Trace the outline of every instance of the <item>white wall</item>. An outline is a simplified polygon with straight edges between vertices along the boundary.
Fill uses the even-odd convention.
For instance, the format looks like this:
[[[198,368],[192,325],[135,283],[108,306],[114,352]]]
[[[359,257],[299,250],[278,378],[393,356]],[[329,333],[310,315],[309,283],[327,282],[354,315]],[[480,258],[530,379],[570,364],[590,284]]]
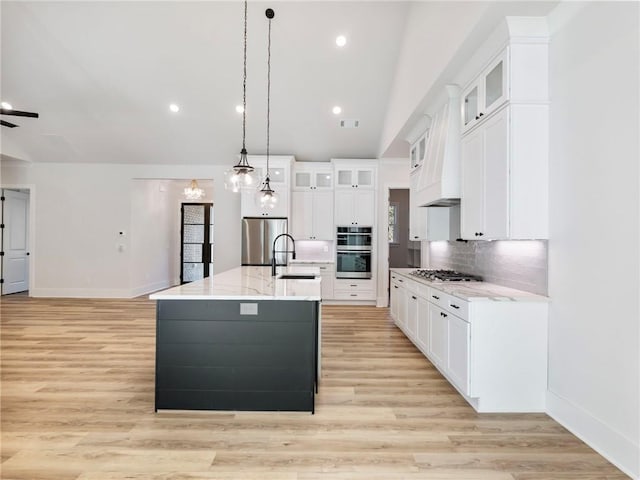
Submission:
[[[640,385],[639,245],[639,103],[639,3],[598,2],[582,4],[561,4],[550,16],[552,35],[550,47],[550,90],[551,96],[549,292],[552,301],[550,307],[548,411],[552,416],[627,473],[636,478],[640,477]]]
[[[30,292],[33,296],[128,297],[133,295],[132,286],[139,287],[145,283],[144,274],[134,260],[132,253],[133,218],[132,213],[134,179],[175,179],[208,178],[214,181],[213,201],[215,205],[214,260],[217,273],[240,265],[240,197],[224,189],[222,180],[225,166],[76,164],[60,163],[46,163],[28,164],[24,167],[2,163],[2,185],[28,184],[33,186],[35,232],[32,248],[33,275]],[[119,235],[120,231],[130,232],[124,239]]]

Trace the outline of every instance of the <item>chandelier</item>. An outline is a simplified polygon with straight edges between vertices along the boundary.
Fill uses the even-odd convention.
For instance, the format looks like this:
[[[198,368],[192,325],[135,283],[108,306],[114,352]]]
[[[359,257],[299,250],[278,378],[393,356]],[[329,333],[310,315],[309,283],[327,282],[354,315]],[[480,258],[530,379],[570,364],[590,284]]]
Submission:
[[[205,193],[203,189],[199,187],[197,182],[195,179],[191,181],[189,186],[184,188],[184,196],[189,200],[199,200],[205,196]]]

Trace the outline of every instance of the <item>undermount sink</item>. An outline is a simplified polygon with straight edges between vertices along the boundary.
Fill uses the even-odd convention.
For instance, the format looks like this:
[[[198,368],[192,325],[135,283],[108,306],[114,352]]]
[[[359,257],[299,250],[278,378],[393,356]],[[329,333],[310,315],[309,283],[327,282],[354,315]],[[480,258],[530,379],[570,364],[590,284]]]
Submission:
[[[280,279],[291,279],[296,280],[315,279],[317,275],[311,274],[302,274],[288,273],[286,274],[282,274],[277,278]]]

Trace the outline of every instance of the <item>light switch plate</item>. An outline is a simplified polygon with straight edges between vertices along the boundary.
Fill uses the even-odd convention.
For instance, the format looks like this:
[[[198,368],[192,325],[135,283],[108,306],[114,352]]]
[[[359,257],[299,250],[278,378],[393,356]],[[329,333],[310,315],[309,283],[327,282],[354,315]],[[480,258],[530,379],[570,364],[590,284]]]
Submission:
[[[240,306],[240,315],[258,315],[258,304],[256,303],[241,303]]]

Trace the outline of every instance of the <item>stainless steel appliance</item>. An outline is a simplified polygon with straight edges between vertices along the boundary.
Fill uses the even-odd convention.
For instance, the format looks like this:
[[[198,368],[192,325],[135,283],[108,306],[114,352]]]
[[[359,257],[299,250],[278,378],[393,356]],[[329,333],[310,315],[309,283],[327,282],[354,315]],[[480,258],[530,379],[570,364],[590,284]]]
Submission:
[[[287,233],[287,218],[276,218],[246,217],[242,219],[242,245],[241,264],[245,266],[271,266],[272,250],[273,243],[276,237],[281,234]],[[285,265],[287,260],[285,252],[276,253],[276,261],[277,265]]]
[[[461,281],[482,281],[482,277],[475,275],[460,273],[453,270],[441,270],[420,269],[409,272],[412,275],[424,278],[428,280],[444,282]]]
[[[337,227],[337,250],[364,250],[368,249],[371,250],[372,244],[372,227]]]
[[[336,278],[352,278],[356,279],[361,278],[368,279],[372,277],[371,261],[372,257],[372,252],[370,248],[359,250],[351,249],[343,250],[338,247],[337,251],[336,274]]]

